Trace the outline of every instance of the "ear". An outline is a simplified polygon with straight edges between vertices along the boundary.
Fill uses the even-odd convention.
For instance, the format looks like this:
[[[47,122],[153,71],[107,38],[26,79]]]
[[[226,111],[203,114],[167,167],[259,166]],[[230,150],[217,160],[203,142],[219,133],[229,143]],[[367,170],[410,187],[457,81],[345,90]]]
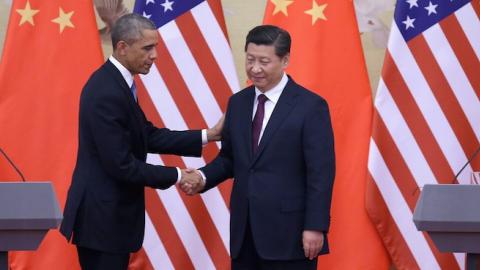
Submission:
[[[287,65],[288,67],[290,57],[290,53],[288,53],[282,58],[282,62],[283,68],[287,68]]]
[[[122,56],[126,55],[127,51],[127,50],[129,46],[126,42],[121,40],[121,41],[118,42],[115,51],[116,49],[117,54],[122,55]]]

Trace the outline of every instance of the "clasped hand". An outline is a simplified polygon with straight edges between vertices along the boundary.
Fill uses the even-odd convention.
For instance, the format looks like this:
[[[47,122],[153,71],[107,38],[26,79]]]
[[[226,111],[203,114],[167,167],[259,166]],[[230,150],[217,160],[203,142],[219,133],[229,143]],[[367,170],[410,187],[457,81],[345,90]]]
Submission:
[[[183,169],[181,170],[182,174],[179,184],[180,189],[188,195],[192,195],[196,194],[201,191],[204,187],[205,186],[205,182],[202,176],[198,170],[187,168],[188,169]]]

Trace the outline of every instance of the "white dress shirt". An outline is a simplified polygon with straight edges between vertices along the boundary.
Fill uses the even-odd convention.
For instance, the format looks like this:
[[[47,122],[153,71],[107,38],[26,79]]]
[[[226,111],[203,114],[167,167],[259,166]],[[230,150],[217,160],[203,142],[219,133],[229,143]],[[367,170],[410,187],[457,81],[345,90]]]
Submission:
[[[279,83],[271,89],[263,93],[259,89],[255,87],[255,97],[253,106],[252,121],[257,110],[258,98],[259,95],[263,94],[269,99],[265,102],[265,106],[264,117],[263,122],[258,142],[259,144],[260,142],[266,126],[280,97],[285,87],[288,82],[288,76],[284,73]]]
[[[265,103],[264,117],[258,143],[260,143],[262,135],[269,120],[278,101],[285,87],[288,82],[288,76],[284,73],[279,83],[271,89],[263,93],[259,89],[255,87],[255,97],[253,106],[252,121],[255,115],[257,107],[258,101],[258,96],[263,94],[269,99]],[[203,171],[199,170],[198,171],[201,175],[205,184],[206,177]]]

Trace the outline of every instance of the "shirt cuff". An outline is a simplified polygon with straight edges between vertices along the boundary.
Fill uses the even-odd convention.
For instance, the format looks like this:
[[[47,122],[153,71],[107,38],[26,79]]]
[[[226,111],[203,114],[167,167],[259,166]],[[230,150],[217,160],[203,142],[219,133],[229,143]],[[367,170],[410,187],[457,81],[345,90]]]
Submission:
[[[207,129],[203,129],[201,130],[202,140],[202,145],[204,145],[208,144]]]
[[[203,184],[206,184],[206,177],[203,171],[199,170],[196,171],[201,175],[203,182]]]
[[[180,182],[182,174],[181,175],[181,171],[180,168],[176,167],[177,171],[177,179],[176,183],[178,184]]]

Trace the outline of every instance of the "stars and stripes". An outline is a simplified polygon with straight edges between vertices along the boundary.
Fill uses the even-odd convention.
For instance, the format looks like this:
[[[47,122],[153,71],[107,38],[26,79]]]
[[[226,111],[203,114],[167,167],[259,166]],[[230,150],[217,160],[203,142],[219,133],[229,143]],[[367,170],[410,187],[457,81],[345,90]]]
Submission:
[[[412,220],[412,215],[421,189],[425,184],[440,183],[469,183],[471,171],[480,170],[480,160],[476,159],[455,180],[455,175],[480,145],[480,79],[478,75],[480,68],[480,5],[478,1],[456,0],[452,1],[398,0],[396,7],[387,52],[375,102],[374,119],[369,158],[369,180],[367,194],[367,209],[398,269],[464,269],[464,254],[440,253],[426,234],[416,230]]]
[[[137,80],[140,102],[149,119],[158,126],[164,126],[176,130],[203,128],[214,125],[225,111],[228,98],[240,89],[224,25],[220,1],[207,1],[143,0],[136,3],[133,11],[153,20],[158,28],[160,39],[157,49],[158,57],[149,74]],[[199,196],[188,197],[175,187],[162,191],[147,189],[146,196],[146,226],[144,250],[152,266],[157,269],[227,269],[229,265],[229,212],[228,208],[231,184],[227,182],[221,186]],[[219,148],[219,144],[210,144],[204,148],[204,158],[193,158],[162,155],[148,155],[148,162],[154,164],[165,164],[182,167],[201,167],[215,156]]]

